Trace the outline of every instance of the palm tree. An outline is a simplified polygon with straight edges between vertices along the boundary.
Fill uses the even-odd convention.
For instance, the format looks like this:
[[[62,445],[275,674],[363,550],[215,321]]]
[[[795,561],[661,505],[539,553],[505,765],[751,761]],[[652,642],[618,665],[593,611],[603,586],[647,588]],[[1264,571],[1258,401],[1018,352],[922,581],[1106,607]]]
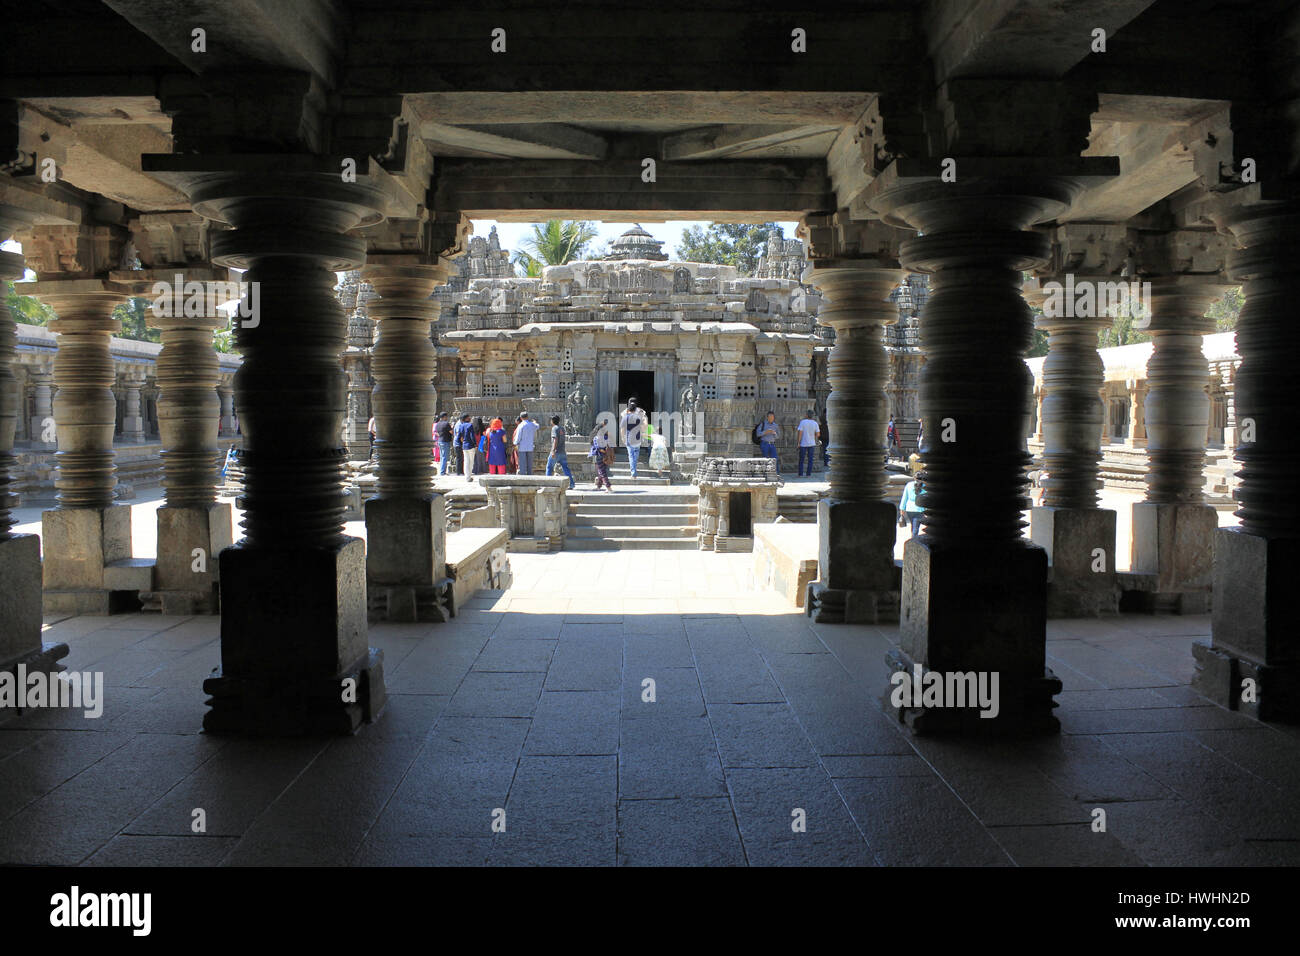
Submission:
[[[545,266],[562,264],[579,259],[593,240],[599,235],[594,223],[583,221],[549,220],[543,223],[533,224],[532,235],[521,242],[522,248],[516,251],[512,263],[528,277],[539,277]]]

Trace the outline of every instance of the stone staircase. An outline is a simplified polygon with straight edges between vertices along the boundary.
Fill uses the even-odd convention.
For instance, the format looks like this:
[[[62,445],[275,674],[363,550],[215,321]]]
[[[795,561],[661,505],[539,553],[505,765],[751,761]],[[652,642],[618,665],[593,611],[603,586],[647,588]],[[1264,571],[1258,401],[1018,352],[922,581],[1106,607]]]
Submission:
[[[568,493],[568,523],[564,548],[573,551],[649,549],[654,550],[694,550],[698,549],[697,493],[694,487],[680,491],[646,495],[577,491]]]
[[[614,464],[609,469],[611,483],[615,486],[641,485],[660,486],[671,486],[671,479],[667,470],[663,473],[663,477],[658,477],[656,472],[649,468],[645,452],[638,465],[638,478],[633,482],[628,464],[625,449],[618,448]]]

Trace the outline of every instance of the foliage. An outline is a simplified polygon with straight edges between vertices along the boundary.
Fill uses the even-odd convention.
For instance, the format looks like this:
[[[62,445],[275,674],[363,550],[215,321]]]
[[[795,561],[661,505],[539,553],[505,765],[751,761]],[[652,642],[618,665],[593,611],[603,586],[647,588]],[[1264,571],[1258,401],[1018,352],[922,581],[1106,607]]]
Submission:
[[[1235,330],[1238,318],[1245,299],[1241,287],[1234,287],[1229,290],[1207,310],[1206,316],[1215,319],[1216,330],[1220,332]]]
[[[522,240],[520,249],[515,252],[511,262],[527,277],[540,277],[545,266],[562,264],[582,258],[591,242],[598,237],[598,231],[593,223],[585,221],[549,220],[543,223],[532,224],[532,235]]]
[[[1100,331],[1098,341],[1098,348],[1103,348],[1120,346],[1151,341],[1151,336],[1139,328],[1138,324],[1141,319],[1141,309],[1137,313],[1129,312],[1123,312],[1115,316],[1111,327]]]
[[[148,318],[152,300],[141,297],[133,297],[126,302],[115,307],[113,313],[113,318],[120,320],[122,329],[117,335],[122,338],[157,343],[161,341],[160,331],[148,327]]]
[[[743,276],[752,276],[764,251],[767,240],[773,236],[784,238],[783,228],[775,222],[758,224],[736,224],[714,223],[705,228],[697,226],[683,230],[681,241],[675,250],[675,256],[680,260],[734,265]]]
[[[14,281],[5,280],[5,301],[13,321],[23,324],[45,326],[51,320],[57,317],[53,309],[43,303],[36,297],[18,294]]]

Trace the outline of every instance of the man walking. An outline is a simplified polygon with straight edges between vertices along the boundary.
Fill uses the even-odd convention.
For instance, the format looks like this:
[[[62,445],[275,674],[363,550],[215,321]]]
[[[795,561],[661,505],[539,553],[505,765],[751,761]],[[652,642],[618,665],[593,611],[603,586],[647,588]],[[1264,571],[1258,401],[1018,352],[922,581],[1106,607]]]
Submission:
[[[888,423],[887,431],[888,459],[902,458],[901,449],[901,445],[896,425],[893,417],[891,416]]]
[[[516,447],[519,474],[524,475],[532,474],[535,435],[540,426],[536,422],[532,421],[528,412],[523,412],[513,435],[513,443]]]
[[[776,424],[774,411],[769,411],[764,422],[760,424],[758,431],[761,453],[765,457],[779,460],[776,446],[780,433],[779,425]]]
[[[797,424],[797,432],[799,436],[799,453],[798,472],[799,476],[804,476],[805,459],[807,463],[807,475],[811,476],[813,472],[814,455],[821,432],[819,424],[814,417],[814,412],[808,409],[804,419]]]
[[[551,477],[556,466],[562,468],[570,483],[569,488],[573,491],[575,483],[567,458],[567,454],[565,449],[566,433],[559,416],[552,416],[551,443],[550,451],[545,468],[545,474]]]
[[[449,466],[453,439],[453,429],[447,412],[441,412],[435,423],[433,432],[439,451],[439,475],[447,475]]]
[[[637,406],[636,399],[630,397],[627,407],[620,420],[620,429],[627,449],[630,475],[634,481],[637,477],[640,449],[645,421],[643,413]]]

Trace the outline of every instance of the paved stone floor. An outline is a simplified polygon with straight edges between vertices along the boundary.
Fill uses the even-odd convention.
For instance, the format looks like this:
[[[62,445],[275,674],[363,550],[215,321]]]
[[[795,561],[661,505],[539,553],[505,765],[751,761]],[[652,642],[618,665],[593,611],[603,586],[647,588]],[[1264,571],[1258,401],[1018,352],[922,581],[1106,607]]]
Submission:
[[[78,864],[852,864],[1225,864],[1300,864],[1300,734],[1222,710],[1190,691],[1191,641],[1208,632],[1208,617],[1124,617],[1108,621],[1066,620],[1050,624],[1050,664],[1063,679],[1061,736],[1017,744],[911,739],[880,711],[893,628],[814,626],[773,595],[748,592],[748,554],[567,552],[555,555],[512,555],[516,584],[506,592],[483,592],[449,625],[377,625],[371,641],[385,650],[390,703],[381,720],[348,739],[248,741],[202,735],[202,681],[218,658],[216,620],[142,615],[51,621],[45,638],[71,644],[70,668],[104,672],[107,703],[99,720],[66,711],[36,711],[0,722],[0,862]],[[1094,808],[1106,810],[1106,832],[1091,830]],[[195,808],[206,812],[206,833],[191,832]],[[807,832],[792,831],[794,810],[806,811]],[[497,810],[505,810],[505,833],[491,832]],[[654,680],[655,702],[643,701],[645,680]]]

